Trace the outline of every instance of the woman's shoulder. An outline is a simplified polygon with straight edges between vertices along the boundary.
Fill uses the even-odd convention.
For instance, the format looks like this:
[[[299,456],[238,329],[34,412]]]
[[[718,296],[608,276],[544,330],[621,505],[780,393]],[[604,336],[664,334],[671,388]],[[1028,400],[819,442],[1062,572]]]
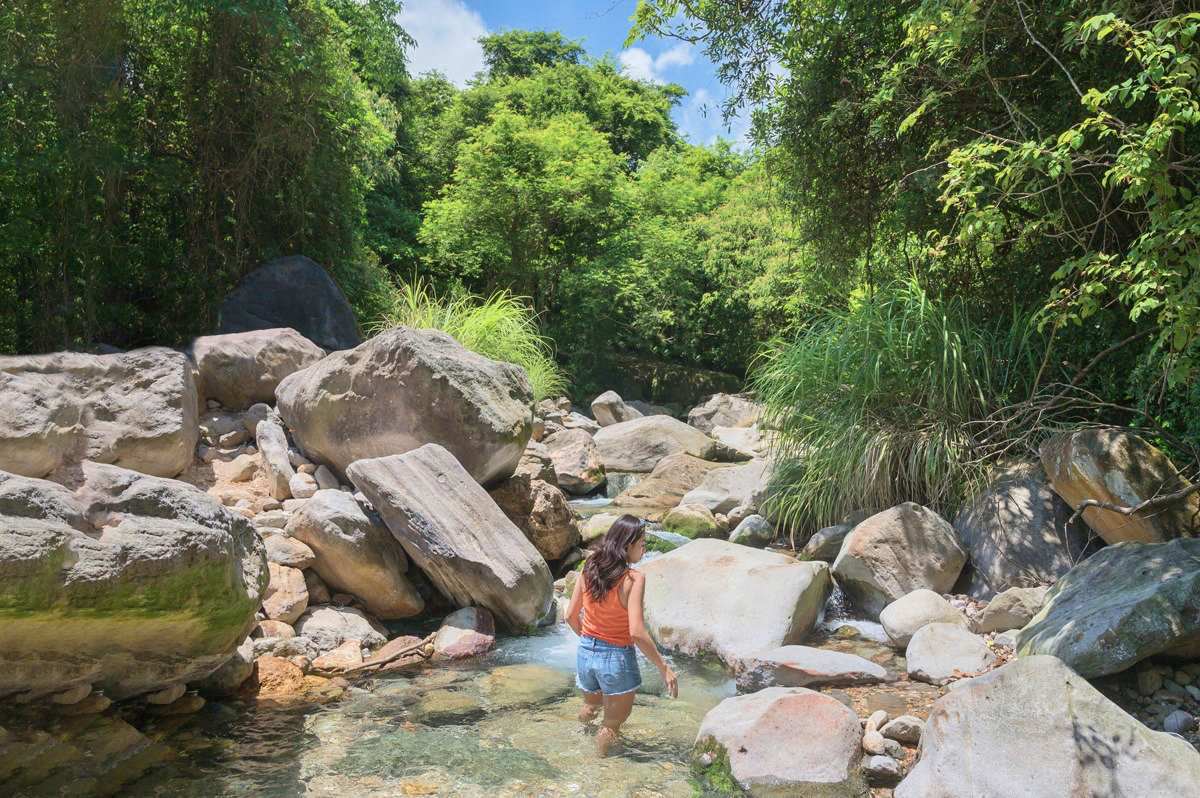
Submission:
[[[627,578],[629,578],[632,584],[636,584],[643,583],[645,579],[645,575],[641,571],[634,569],[629,569],[626,573]]]

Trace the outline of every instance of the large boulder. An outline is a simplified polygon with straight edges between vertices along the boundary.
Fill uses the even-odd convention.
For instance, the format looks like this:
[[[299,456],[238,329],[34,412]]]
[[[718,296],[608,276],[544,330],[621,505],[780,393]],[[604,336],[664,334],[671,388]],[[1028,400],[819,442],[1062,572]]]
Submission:
[[[1025,798],[1061,798],[1065,796],[1180,796],[1194,794],[1200,781],[1200,754],[1184,740],[1146,728],[1055,657],[1039,656],[1016,660],[985,675],[961,683],[934,704],[921,738],[920,757],[914,769],[895,791],[896,798],[950,798],[954,796],[1021,796]]]
[[[396,328],[380,334],[352,350],[334,353],[305,370],[287,376],[277,388],[278,410],[304,453],[343,472],[355,460],[400,454],[433,442],[447,448],[479,483],[493,483],[512,474],[531,435],[533,394],[523,369],[488,359],[465,348],[441,331]]]
[[[1200,537],[1157,544],[1123,543],[1103,548],[1059,580],[1046,594],[1045,605],[1017,635],[1018,655],[1050,654],[1061,659],[1081,675],[1090,678],[1123,671],[1139,661],[1164,652],[1200,658]]]
[[[758,459],[745,464],[722,469],[714,469],[705,474],[699,486],[685,494],[680,503],[705,506],[714,513],[727,513],[737,506],[761,508],[771,474],[769,461]]]
[[[1043,442],[1040,451],[1042,463],[1054,490],[1076,510],[1088,499],[1124,507],[1136,506],[1146,500],[1178,492],[1189,487],[1169,459],[1158,449],[1132,433],[1110,428],[1091,428],[1058,435]],[[1177,537],[1200,535],[1200,492],[1195,492],[1173,503],[1127,515],[1095,507],[1084,509],[1082,519],[1107,542],[1160,542]]]
[[[327,489],[318,491],[295,512],[287,523],[286,531],[290,536],[307,544],[317,556],[312,568],[329,587],[336,591],[355,596],[374,616],[386,620],[410,617],[421,614],[425,603],[406,575],[409,565],[403,548],[375,513],[365,511],[349,493],[339,490]]]
[[[731,449],[685,423],[666,415],[653,415],[604,427],[595,434],[594,440],[601,463],[606,470],[648,473],[664,458],[673,454],[684,452],[706,460],[721,462],[731,462],[749,459],[748,455]]]
[[[1002,632],[1024,627],[1034,618],[1045,602],[1047,590],[1045,587],[1032,587],[1028,588],[1011,588],[997,595],[989,602],[980,615],[976,624],[976,630],[981,633]]]
[[[250,630],[268,579],[263,545],[246,519],[222,507],[214,498],[188,484],[86,461],[70,473],[74,490],[59,484],[0,472],[0,663],[0,695],[18,693],[41,695],[89,684],[115,700],[203,679],[228,661]]]
[[[625,403],[616,391],[608,390],[596,397],[591,404],[592,415],[601,427],[632,420],[643,416],[644,414]]]
[[[727,698],[705,716],[697,737],[693,757],[701,772],[701,778],[718,790],[728,777],[752,796],[804,796],[814,798],[860,798],[868,793],[860,767],[862,733],[856,713],[834,698],[804,688],[771,687],[751,694]]]
[[[545,560],[449,451],[436,444],[428,444],[402,455],[357,461],[347,470],[351,480],[378,512],[409,555],[445,596],[460,607],[476,605],[488,608],[503,625],[515,630],[529,629],[548,611],[552,597],[552,580]]]
[[[762,415],[762,406],[743,395],[719,393],[711,396],[702,404],[691,409],[688,414],[688,423],[706,433],[711,435],[715,427],[740,428],[748,428],[755,424]]]
[[[833,565],[834,578],[854,603],[873,617],[877,617],[887,604],[919,588],[927,588],[937,593],[950,592],[967,558],[952,526],[934,512],[918,504],[907,502],[872,516],[861,523],[848,535]]]
[[[563,492],[555,485],[535,477],[531,470],[519,469],[515,474],[489,491],[492,498],[510,521],[518,527],[546,560],[558,560],[579,545],[581,537],[579,526]]]
[[[85,459],[164,477],[174,477],[191,464],[199,436],[198,393],[191,364],[183,353],[155,346],[118,354],[99,355],[65,352],[43,355],[0,357],[0,466],[0,470],[40,478],[59,468]]]
[[[563,429],[545,438],[543,442],[549,453],[558,485],[562,490],[575,495],[582,495],[591,492],[605,482],[605,470],[601,462],[596,446],[590,433],[581,429]]]
[[[641,566],[646,578],[645,603],[646,624],[654,639],[662,646],[688,654],[713,652],[730,666],[749,655],[802,641],[814,626],[831,588],[828,566],[822,563],[801,562],[785,555],[759,550],[715,539],[694,540]]]
[[[1098,548],[1090,530],[1081,521],[1068,525],[1072,510],[1051,488],[1040,465],[1026,464],[1003,471],[977,496],[960,511],[953,524],[969,557],[963,589],[971,596],[986,599],[1011,587],[1049,585]]]
[[[352,309],[343,293],[325,270],[318,264],[305,256],[290,256],[272,260],[246,276],[222,303],[219,312],[218,332],[224,334],[285,327],[290,327],[326,350],[350,349],[362,342]]]
[[[616,496],[613,502],[614,506],[664,511],[678,505],[685,494],[699,486],[708,472],[719,468],[730,468],[729,464],[707,461],[686,452],[680,452],[663,458],[649,474]]]
[[[199,337],[192,344],[191,353],[199,374],[201,394],[208,399],[215,399],[228,409],[242,410],[256,403],[274,403],[275,387],[283,378],[320,360],[325,354],[324,350],[291,328],[270,329]]]
[[[895,679],[882,666],[853,654],[799,645],[787,645],[757,654],[739,661],[735,666],[737,686],[740,692],[752,692],[768,687],[804,687],[818,689],[825,687],[846,687],[876,684]]]

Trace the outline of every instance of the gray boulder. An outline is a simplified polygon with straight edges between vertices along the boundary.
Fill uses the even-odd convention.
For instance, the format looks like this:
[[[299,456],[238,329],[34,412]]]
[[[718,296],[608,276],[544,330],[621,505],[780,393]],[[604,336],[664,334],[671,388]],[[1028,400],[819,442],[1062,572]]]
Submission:
[[[605,482],[605,471],[591,434],[581,429],[563,429],[545,438],[543,442],[549,453],[558,486],[563,490],[574,495],[587,494]]]
[[[277,388],[278,410],[300,448],[310,459],[323,462],[342,473],[355,461],[403,453],[433,442],[449,450],[479,483],[494,483],[512,474],[530,437],[532,421],[532,391],[524,371],[515,365],[490,360],[467,349],[441,331],[396,328],[380,334],[352,350],[333,353],[309,368],[286,377]]]
[[[702,404],[691,409],[688,414],[688,423],[706,433],[711,435],[715,427],[740,428],[748,428],[755,424],[762,415],[762,406],[754,402],[745,395],[719,393],[711,396]]]
[[[760,515],[752,514],[741,521],[729,536],[730,542],[757,548],[764,548],[774,540],[775,530],[767,520]]]
[[[832,563],[837,557],[846,538],[857,525],[874,514],[868,511],[859,510],[849,514],[839,524],[828,527],[822,528],[809,539],[803,548],[803,553],[806,559],[826,561]]]
[[[366,513],[348,492],[330,489],[319,491],[291,517],[286,528],[288,534],[308,545],[316,555],[312,568],[333,591],[354,595],[374,616],[386,620],[410,617],[421,614],[425,603],[406,575],[409,567],[408,560],[400,544],[374,512]]]
[[[1089,499],[1131,508],[1148,499],[1181,491],[1188,485],[1165,454],[1136,435],[1122,430],[1107,428],[1091,428],[1058,435],[1045,441],[1040,448],[1042,464],[1055,491],[1072,507],[1078,509],[1083,501]],[[1128,515],[1093,507],[1083,510],[1082,519],[1107,542],[1160,542],[1182,536],[1200,535],[1200,493],[1194,492],[1175,503]]]
[[[592,415],[598,423],[602,427],[642,417],[643,413],[626,404],[615,391],[609,390],[596,397],[591,404]]]
[[[549,610],[552,597],[552,581],[546,562],[523,534],[447,450],[436,444],[428,444],[402,455],[357,461],[348,468],[349,478],[377,510],[407,553],[443,594],[459,607],[477,605],[490,609],[499,621],[514,630],[528,630]]]
[[[387,631],[359,610],[350,607],[322,606],[308,609],[295,624],[296,639],[305,639],[310,641],[315,650],[322,653],[336,649],[348,640],[358,640],[364,648],[373,649],[380,647],[387,641]]]
[[[714,513],[727,513],[734,508],[740,506],[760,508],[765,497],[771,472],[769,461],[758,459],[742,465],[712,470],[705,474],[699,486],[684,495],[680,504],[703,505]]]
[[[786,645],[739,660],[735,667],[737,686],[740,692],[752,692],[772,686],[813,688],[863,686],[894,680],[887,670],[874,662],[852,654],[800,645]]]
[[[998,659],[982,638],[966,630],[962,625],[955,623],[931,623],[922,627],[915,632],[905,651],[905,656],[909,676],[915,680],[937,685],[941,685],[957,679],[978,674],[994,666]]]
[[[665,415],[653,415],[604,427],[595,434],[594,440],[601,463],[606,470],[648,473],[665,457],[682,451],[702,459],[719,462],[732,462],[749,459],[749,455],[733,450],[686,423]]]
[[[181,352],[155,346],[118,354],[98,355],[69,352],[40,355],[0,357],[0,469],[17,474],[41,478],[59,468],[87,459],[162,477],[174,477],[191,464],[199,436],[198,393],[191,364]]]
[[[831,589],[828,567],[823,563],[800,562],[787,556],[713,539],[700,539],[688,543],[641,566],[646,578],[645,615],[647,627],[660,646],[690,655],[711,651],[730,665],[755,654],[789,644],[800,643],[813,628]]]
[[[1060,579],[1047,593],[1044,606],[1017,635],[1018,655],[1048,654],[1060,658],[1081,675],[1090,678],[1120,672],[1146,658],[1162,653],[1200,658],[1200,538],[1183,538],[1160,544],[1121,543],[1103,548]]]
[[[190,351],[200,377],[200,391],[205,398],[218,400],[226,409],[242,410],[256,403],[274,403],[275,387],[283,378],[320,360],[325,354],[324,350],[291,328],[277,328],[195,338]]]
[[[925,589],[918,589],[887,605],[880,613],[879,620],[892,644],[899,648],[905,648],[919,629],[931,623],[952,623],[963,627],[967,627],[967,620],[963,614],[940,595]]]
[[[976,625],[977,629],[980,633],[1002,632],[1021,628],[1028,624],[1045,603],[1047,587],[1032,587],[1030,588],[1010,588],[995,596],[988,604],[980,616]]]
[[[1055,657],[1039,656],[1019,659],[982,676],[961,683],[934,704],[921,739],[920,756],[916,766],[895,791],[896,798],[950,798],[954,796],[1021,796],[1025,798],[1061,798],[1065,796],[1178,796],[1194,794],[1200,779],[1200,754],[1185,741],[1143,726]]]
[[[937,593],[950,592],[967,559],[953,528],[934,512],[920,505],[908,502],[872,516],[861,523],[848,535],[833,565],[834,578],[854,603],[875,618],[887,604],[919,588],[927,588]]]
[[[741,789],[754,796],[811,796],[815,798],[860,798],[868,793],[860,770],[862,733],[856,713],[832,697],[804,688],[771,687],[754,693],[725,699],[707,714],[701,724],[692,757],[702,781],[712,780],[711,788],[720,789],[725,778],[731,777]],[[717,772],[710,778],[708,769],[716,766]]]
[[[1051,488],[1040,465],[1028,464],[1005,470],[981,493],[963,508],[954,520],[954,527],[969,557],[963,590],[973,597],[986,599],[1011,587],[1028,587],[1051,584],[1102,545],[1083,522],[1068,525],[1072,510]]]
[[[353,311],[344,295],[326,271],[318,264],[305,256],[289,256],[272,260],[244,277],[240,284],[224,300],[219,311],[218,333],[237,333],[255,330],[289,327],[326,350],[350,349],[362,342]]]
[[[74,490],[59,484],[0,472],[0,604],[8,609],[0,629],[0,694],[44,695],[88,684],[114,700],[203,679],[225,663],[248,635],[268,579],[264,547],[247,520],[221,506],[214,498],[188,484],[86,461],[70,473]]]

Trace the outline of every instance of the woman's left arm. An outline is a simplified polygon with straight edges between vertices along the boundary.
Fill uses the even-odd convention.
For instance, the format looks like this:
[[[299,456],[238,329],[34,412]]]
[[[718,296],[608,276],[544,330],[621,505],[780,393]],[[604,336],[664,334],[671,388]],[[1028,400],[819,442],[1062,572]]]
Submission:
[[[584,578],[582,573],[579,573],[574,582],[574,586],[571,598],[566,614],[565,620],[569,627],[578,635],[582,635],[581,616],[583,601],[583,584]]]

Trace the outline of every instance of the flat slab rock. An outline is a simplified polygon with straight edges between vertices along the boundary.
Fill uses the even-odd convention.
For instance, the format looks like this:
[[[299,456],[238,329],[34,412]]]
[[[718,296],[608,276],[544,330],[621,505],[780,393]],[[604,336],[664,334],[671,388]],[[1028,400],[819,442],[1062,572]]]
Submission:
[[[800,645],[786,645],[740,660],[736,666],[738,692],[752,692],[772,686],[813,688],[861,686],[891,681],[897,678],[881,666],[857,655]]]

